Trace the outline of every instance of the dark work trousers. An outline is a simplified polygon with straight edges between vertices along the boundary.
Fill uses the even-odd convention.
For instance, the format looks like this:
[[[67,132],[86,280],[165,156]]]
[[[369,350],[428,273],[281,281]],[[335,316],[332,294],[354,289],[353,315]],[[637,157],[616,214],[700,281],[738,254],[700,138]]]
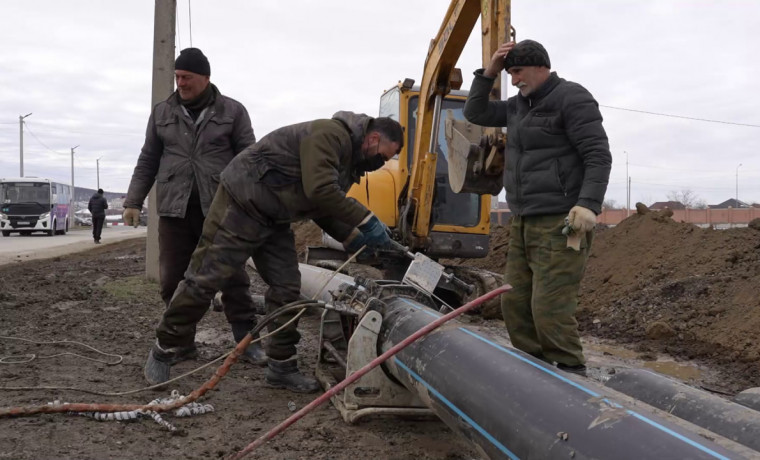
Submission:
[[[159,217],[159,262],[161,296],[167,307],[178,285],[183,278],[202,232],[204,221],[203,213],[199,203],[189,205],[184,218]],[[222,292],[222,298],[228,322],[247,322],[255,319],[254,312],[250,306],[249,286],[250,282],[247,274],[244,268],[236,273]]]
[[[93,238],[95,242],[100,241],[103,227],[105,220],[105,215],[100,216],[96,216],[92,215],[93,234]]]
[[[209,308],[209,304],[216,291],[228,287],[242,271],[248,258],[252,257],[260,276],[270,286],[265,295],[265,301],[268,312],[300,298],[300,276],[293,232],[289,223],[275,224],[265,218],[248,214],[230,196],[221,185],[217,191],[203,226],[202,234],[183,279],[179,284],[157,329],[157,337],[161,347],[189,346],[193,341],[197,324]],[[295,322],[270,338],[267,350],[268,357],[278,360],[284,360],[296,354],[296,345],[301,338]],[[294,312],[279,317],[268,325],[270,331],[277,329],[294,316]],[[247,304],[252,316],[254,309],[252,299],[248,297]]]
[[[550,363],[555,362],[571,366],[585,363],[575,314],[578,303],[578,294],[593,238],[593,230],[582,236],[580,252],[567,247],[567,238],[562,233],[566,214],[537,216],[515,216],[511,224],[505,279],[513,288],[502,296],[502,312],[511,342],[515,347]]]

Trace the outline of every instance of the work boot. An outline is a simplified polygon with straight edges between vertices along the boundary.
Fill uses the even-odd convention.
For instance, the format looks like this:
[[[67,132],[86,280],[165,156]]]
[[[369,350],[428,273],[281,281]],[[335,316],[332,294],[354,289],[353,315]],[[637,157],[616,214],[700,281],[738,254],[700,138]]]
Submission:
[[[583,364],[569,366],[561,363],[557,363],[557,368],[563,371],[571,373],[585,377],[587,377],[587,367]]]
[[[300,372],[297,365],[297,358],[293,357],[286,360],[277,360],[270,358],[268,362],[268,371],[266,377],[266,383],[275,388],[282,388],[299,393],[312,393],[318,391],[320,386],[317,380]]]
[[[152,385],[160,384],[169,380],[171,366],[182,361],[192,359],[197,357],[197,350],[194,344],[190,346],[184,347],[161,348],[157,340],[149,352],[148,358],[144,367],[144,375],[147,381]]]
[[[260,342],[251,343],[240,357],[243,360],[255,365],[264,366],[267,364],[268,358]],[[231,324],[232,331],[235,342],[238,343],[242,340],[253,327],[253,322],[236,322]],[[258,332],[253,337],[254,340],[259,339],[260,336]]]

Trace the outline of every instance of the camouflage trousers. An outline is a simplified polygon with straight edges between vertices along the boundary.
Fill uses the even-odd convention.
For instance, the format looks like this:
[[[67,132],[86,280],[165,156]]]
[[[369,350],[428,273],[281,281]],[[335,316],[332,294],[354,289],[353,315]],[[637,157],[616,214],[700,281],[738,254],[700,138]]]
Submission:
[[[203,226],[202,234],[183,279],[179,284],[155,333],[162,347],[188,346],[193,343],[197,324],[209,309],[210,302],[217,291],[236,281],[248,258],[252,258],[260,275],[269,287],[264,296],[268,312],[300,298],[300,276],[293,232],[289,223],[275,224],[260,216],[252,216],[242,209],[221,185],[217,191]],[[300,336],[295,322],[270,338],[267,350],[268,357],[282,361],[294,355]],[[270,331],[277,329],[293,317],[293,313],[279,317],[268,325]],[[248,297],[250,312],[254,311],[252,300]]]
[[[593,238],[593,230],[582,236],[580,253],[567,246],[567,237],[561,233],[566,214],[537,216],[514,216],[511,226],[506,268],[506,281],[514,288],[502,296],[501,303],[503,315],[510,338],[515,347],[549,363],[556,362],[570,366],[585,364],[575,313],[578,305],[578,294]]]

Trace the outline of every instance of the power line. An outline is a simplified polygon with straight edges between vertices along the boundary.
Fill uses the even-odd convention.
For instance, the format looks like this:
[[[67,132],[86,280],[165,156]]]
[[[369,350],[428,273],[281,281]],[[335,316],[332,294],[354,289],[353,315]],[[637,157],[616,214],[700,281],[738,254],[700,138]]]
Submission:
[[[68,155],[68,153],[63,152],[59,152],[54,150],[48,146],[36,136],[29,126],[28,122],[24,122],[25,127],[26,126],[27,130],[32,136],[38,142],[48,150],[54,153],[64,155]]]
[[[760,125],[741,123],[716,120],[699,118],[668,114],[648,111],[632,109],[625,108],[605,105],[600,105],[598,106],[612,109],[646,114],[660,116],[690,120],[724,124],[741,126],[750,127],[760,128]]]

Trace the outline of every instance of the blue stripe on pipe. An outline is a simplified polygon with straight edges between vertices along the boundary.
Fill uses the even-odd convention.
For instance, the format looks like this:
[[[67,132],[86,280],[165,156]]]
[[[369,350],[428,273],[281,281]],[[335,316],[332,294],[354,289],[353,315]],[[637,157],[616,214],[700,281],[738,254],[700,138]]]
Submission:
[[[504,352],[519,360],[556,378],[594,397],[603,397],[600,394],[551,370],[520,355],[478,334],[463,327],[459,327],[459,330]],[[710,455],[721,460],[729,460],[728,458],[720,454],[697,442],[675,432],[664,426],[638,413],[624,407],[617,403],[606,398],[602,398],[603,401],[614,407],[624,409],[630,415]],[[418,310],[436,318],[442,315],[420,306],[402,298],[401,300]],[[435,391],[432,387],[430,391]]]
[[[400,361],[398,357],[394,356],[395,362],[410,375],[416,380],[422,384],[442,402],[475,429],[497,448],[510,458],[510,459],[519,460],[519,457],[512,452],[472,419],[435,389],[424,380],[416,373],[402,362]]]

